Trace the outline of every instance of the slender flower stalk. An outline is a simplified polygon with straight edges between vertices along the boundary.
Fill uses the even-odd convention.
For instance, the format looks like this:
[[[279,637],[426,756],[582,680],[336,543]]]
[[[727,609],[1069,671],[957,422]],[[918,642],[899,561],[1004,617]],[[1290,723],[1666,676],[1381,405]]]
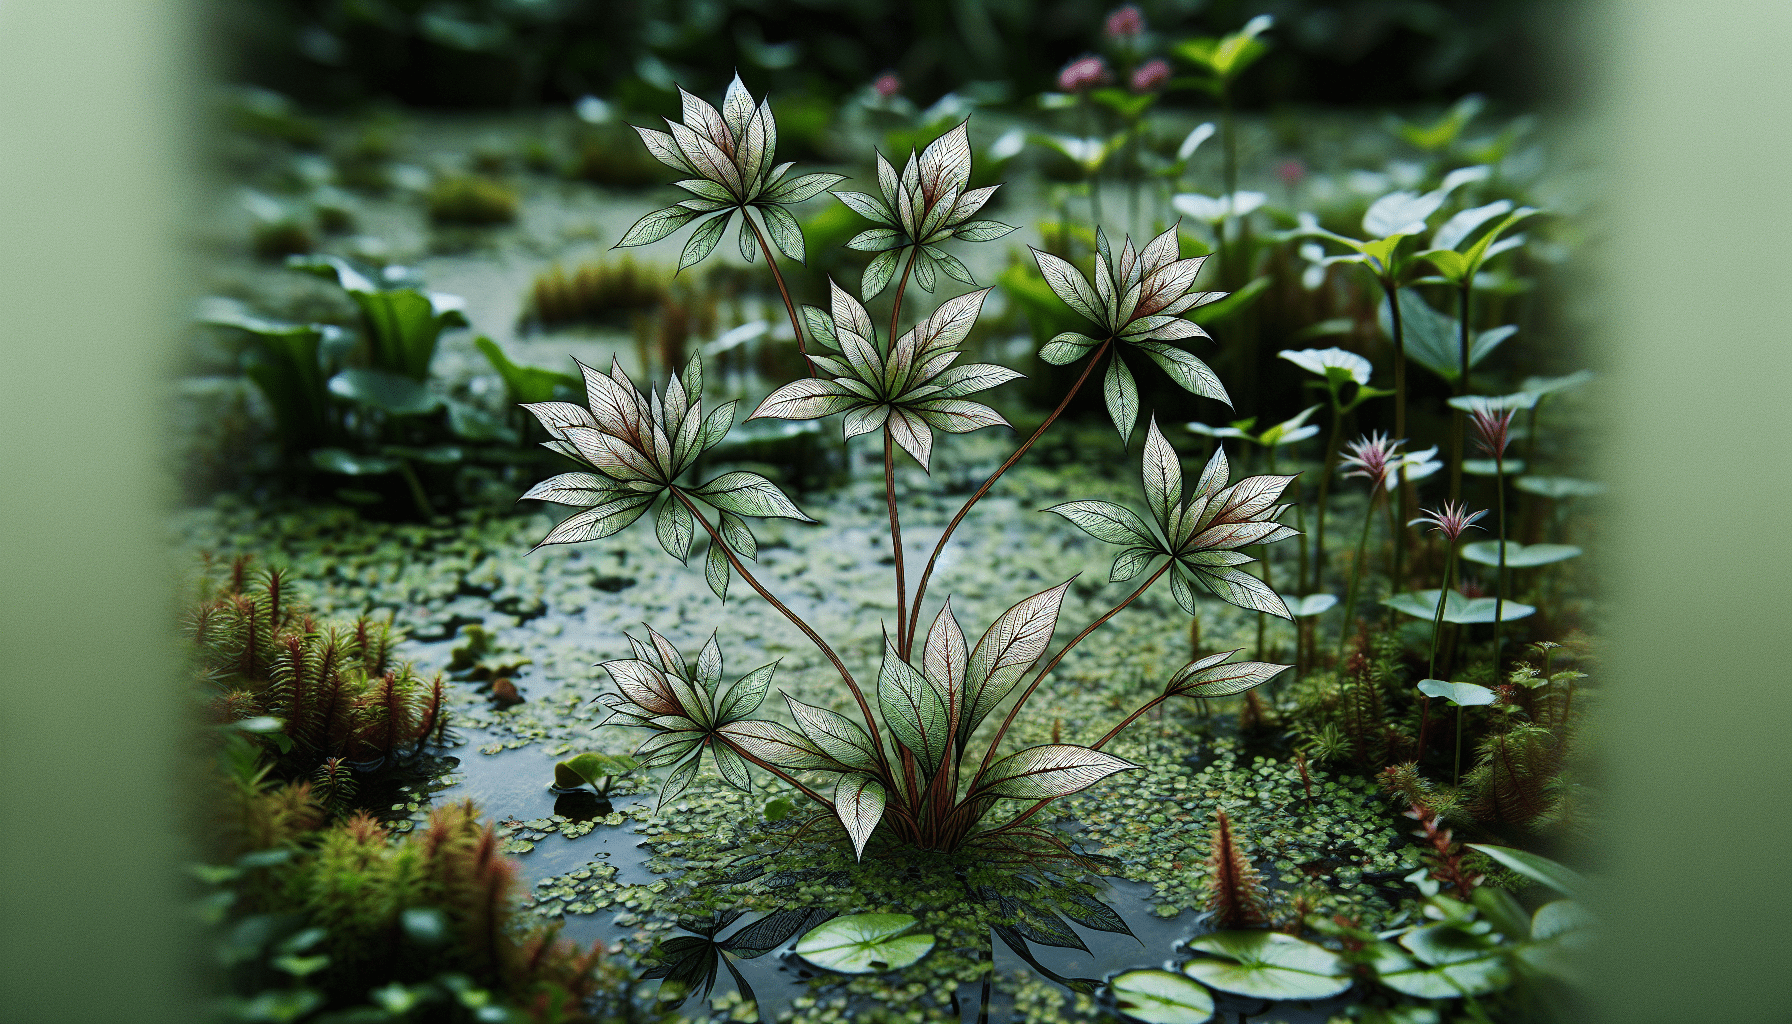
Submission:
[[[1342,667],[1346,645],[1351,631],[1362,566],[1366,557],[1367,541],[1378,497],[1387,490],[1390,470],[1402,461],[1400,449],[1405,440],[1389,440],[1385,434],[1378,432],[1349,444],[1350,455],[1343,459],[1341,465],[1347,467],[1344,477],[1359,476],[1369,480],[1368,500],[1348,583],[1338,646],[1337,663]]]
[[[1452,586],[1458,544],[1462,535],[1479,519],[1487,514],[1485,509],[1468,514],[1460,503],[1447,502],[1437,511],[1422,510],[1424,514],[1408,523],[1408,527],[1427,523],[1445,538],[1447,546],[1445,573],[1433,625],[1433,632],[1427,678],[1435,680],[1439,640],[1447,599]],[[1460,782],[1460,772],[1463,710],[1459,703],[1457,719],[1456,754],[1453,766],[1453,784]],[[1423,755],[1430,697],[1422,695],[1423,707],[1419,745],[1419,757]]]
[[[1494,650],[1493,659],[1496,681],[1499,677],[1503,620],[1503,600],[1507,582],[1506,577],[1507,537],[1505,518],[1504,458],[1510,439],[1510,429],[1516,410],[1511,408],[1497,409],[1483,404],[1471,413],[1478,446],[1494,459],[1496,467],[1496,524],[1498,548],[1495,588]]]

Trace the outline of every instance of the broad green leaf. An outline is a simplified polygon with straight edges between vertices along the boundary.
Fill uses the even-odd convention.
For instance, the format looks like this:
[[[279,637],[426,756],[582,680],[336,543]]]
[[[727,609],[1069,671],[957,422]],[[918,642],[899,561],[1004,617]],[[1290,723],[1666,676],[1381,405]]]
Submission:
[[[1157,969],[1141,969],[1124,972],[1109,981],[1108,986],[1115,998],[1117,1008],[1125,1015],[1148,1024],[1204,1024],[1214,1017],[1214,1000],[1206,988],[1181,975]]]
[[[381,475],[397,471],[401,464],[399,460],[382,456],[353,454],[342,448],[318,448],[309,453],[309,461],[314,468],[328,472],[352,476],[364,476]]]
[[[382,412],[388,415],[404,417],[426,415],[442,408],[442,399],[432,394],[426,386],[404,375],[371,369],[354,368],[341,371],[329,380],[328,389],[332,395]]]
[[[844,175],[828,172],[812,172],[782,181],[767,191],[763,198],[765,202],[781,204],[797,203],[813,197],[845,179]]]
[[[785,700],[799,728],[814,746],[846,768],[868,771],[876,770],[878,762],[875,745],[862,727],[837,713],[799,701],[785,694]]]
[[[557,475],[534,485],[517,500],[539,500],[577,507],[590,507],[618,498],[628,493],[618,482],[596,474],[584,472],[570,472]]]
[[[853,844],[856,858],[862,860],[863,850],[884,812],[887,794],[882,784],[870,775],[850,774],[842,777],[837,784],[833,797],[836,813]]]
[[[1574,558],[1582,554],[1582,549],[1574,545],[1551,544],[1522,545],[1517,542],[1504,542],[1507,568],[1527,568],[1550,564]],[[1483,541],[1464,545],[1461,551],[1463,559],[1483,565],[1498,566],[1500,553],[1500,541]]]
[[[1428,696],[1446,699],[1454,706],[1481,706],[1494,704],[1497,699],[1497,693],[1487,687],[1471,683],[1463,683],[1434,679],[1423,679],[1416,685],[1419,691]]]
[[[1110,417],[1123,442],[1123,447],[1129,445],[1131,434],[1135,426],[1139,408],[1137,385],[1130,370],[1117,351],[1110,358],[1108,368],[1104,376],[1104,397]]]
[[[1460,211],[1447,220],[1433,236],[1432,245],[1433,250],[1455,250],[1479,228],[1495,217],[1508,213],[1513,207],[1511,201],[1502,199],[1489,204]],[[1460,281],[1462,274],[1452,275]]]
[[[627,495],[591,508],[562,521],[538,543],[537,547],[553,544],[577,543],[611,536],[630,525],[645,513],[656,495],[649,493]]]
[[[516,404],[549,402],[555,398],[556,388],[562,388],[574,395],[583,395],[583,379],[569,374],[533,367],[522,366],[511,361],[489,337],[479,336],[474,342],[503,380],[509,401]]]
[[[1301,597],[1291,598],[1283,596],[1293,617],[1300,618],[1321,615],[1338,603],[1338,598],[1332,594],[1312,594]]]
[[[743,720],[724,723],[717,730],[719,735],[738,746],[744,752],[786,770],[837,770],[835,763],[799,733],[777,723],[757,720]]]
[[[1563,477],[1524,476],[1513,482],[1518,489],[1553,499],[1588,497],[1602,495],[1608,490],[1607,485],[1603,483]]]
[[[778,662],[774,661],[755,669],[732,684],[717,702],[717,721],[726,723],[741,719],[756,712],[763,701],[776,670]]]
[[[1133,763],[1092,748],[1065,744],[1051,744],[1027,748],[996,761],[977,783],[976,790],[986,795],[1031,799],[1054,798],[1078,792],[1120,771],[1140,767]]]
[[[1413,235],[1425,231],[1427,219],[1440,208],[1446,196],[1440,191],[1422,193],[1399,191],[1381,197],[1368,208],[1362,220],[1362,228],[1370,239],[1384,239],[1399,235]]]
[[[1523,472],[1526,465],[1523,459],[1505,458],[1500,460],[1488,459],[1465,459],[1462,464],[1462,472],[1475,476],[1491,477],[1499,475],[1514,476]]]
[[[740,515],[789,518],[804,522],[813,522],[772,482],[759,474],[745,471],[734,471],[722,474],[690,492],[694,496],[720,509]]]
[[[1506,867],[1568,896],[1574,896],[1586,889],[1586,879],[1577,872],[1548,858],[1527,851],[1496,845],[1471,843],[1466,845],[1486,854]]]
[[[1147,546],[1154,549],[1160,546],[1145,524],[1130,510],[1119,505],[1099,500],[1079,500],[1056,505],[1043,511],[1060,515],[1092,537],[1110,544]]]
[[[681,254],[677,268],[680,271],[701,261],[712,252],[734,215],[730,212],[717,215],[700,225],[692,234]]]
[[[912,965],[932,950],[936,938],[927,934],[910,934],[919,922],[915,917],[903,914],[858,914],[834,918],[807,933],[795,946],[796,953],[817,967],[842,973],[857,974],[879,973]]]
[[[661,506],[656,519],[656,535],[663,549],[682,563],[687,560],[694,533],[694,521],[690,511],[683,503],[673,498],[668,498]]]
[[[1403,289],[1398,293],[1401,311],[1403,341],[1407,357],[1452,384],[1460,375],[1460,345],[1458,320],[1434,309],[1412,289]],[[1500,344],[1517,331],[1516,327],[1508,325],[1483,331],[1471,338],[1469,365],[1471,370],[1478,365]],[[1392,337],[1392,321],[1385,302],[1379,304],[1378,315],[1383,333]]]
[[[1378,980],[1391,989],[1417,999],[1449,999],[1488,994],[1502,989],[1511,983],[1511,973],[1501,953],[1488,952],[1472,959],[1461,960],[1438,966],[1430,966],[1405,956],[1390,945],[1378,957],[1375,964]]]
[[[1585,980],[1572,953],[1592,941],[1595,921],[1581,905],[1572,900],[1557,900],[1538,909],[1531,922],[1532,941],[1518,945],[1516,958],[1531,970],[1574,984],[1584,984]]]
[[[1132,348],[1143,352],[1150,358],[1184,390],[1231,405],[1229,394],[1217,376],[1205,362],[1184,350],[1156,341],[1130,342]]]
[[[1567,375],[1552,377],[1526,377],[1521,385],[1521,391],[1534,395],[1540,398],[1556,392],[1577,387],[1592,379],[1593,375],[1592,371],[1583,369]]]
[[[588,752],[557,763],[555,767],[555,788],[570,789],[587,784],[595,784],[603,779],[623,775],[637,766],[637,762],[631,757],[615,757],[593,752]]]
[[[1177,672],[1166,686],[1166,693],[1192,697],[1209,698],[1234,695],[1253,688],[1286,671],[1292,666],[1253,661],[1226,663],[1226,659],[1239,651],[1234,650],[1213,655],[1194,661]]]
[[[1451,591],[1445,603],[1443,621],[1454,624],[1481,624],[1495,622],[1496,598],[1487,597],[1470,599],[1455,591]],[[1383,600],[1381,604],[1406,614],[1428,620],[1436,618],[1439,592],[1436,588],[1402,593]],[[1535,607],[1506,599],[1499,612],[1503,621],[1513,621],[1530,616],[1536,611]]]
[[[650,212],[634,223],[617,243],[615,247],[629,247],[652,243],[663,239],[700,215],[699,211],[675,205]]]
[[[1189,948],[1211,956],[1193,960],[1183,966],[1184,973],[1211,987],[1230,993],[1272,1000],[1301,999],[1325,999],[1348,990],[1352,983],[1343,962],[1328,950],[1277,931],[1227,931],[1200,936],[1189,943]]]
[[[768,205],[758,207],[774,245],[785,255],[800,264],[805,262],[805,247],[802,229],[794,217],[781,206]]]
[[[942,763],[949,740],[949,716],[944,696],[924,676],[900,657],[890,639],[886,634],[884,656],[878,678],[878,697],[884,719],[899,743],[916,755],[929,775]]]
[[[960,721],[958,738],[961,746],[983,719],[1012,689],[1022,675],[1044,654],[1056,625],[1064,594],[1072,581],[1068,580],[1063,584],[1022,600],[1003,613],[989,628],[973,650],[967,667],[965,712]]]

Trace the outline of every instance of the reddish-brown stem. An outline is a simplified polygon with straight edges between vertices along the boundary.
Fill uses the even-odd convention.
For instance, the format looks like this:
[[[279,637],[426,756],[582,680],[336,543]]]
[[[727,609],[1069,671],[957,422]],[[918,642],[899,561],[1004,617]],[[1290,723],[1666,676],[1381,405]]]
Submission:
[[[862,691],[838,655],[806,622],[766,589],[742,564],[736,554],[707,519],[682,491],[674,487],[669,490],[691,513],[710,535],[713,543],[718,544],[734,570],[763,598],[803,632],[835,667],[855,698],[865,719],[885,774],[889,772],[876,720]]]
[[[886,500],[892,536],[891,544],[894,561],[896,595],[897,599],[897,642],[899,655],[906,659],[909,653],[909,645],[904,625],[907,621],[905,563],[895,491],[894,470],[894,445],[892,433],[887,423],[883,429],[884,475],[886,487]]]
[[[834,810],[835,806],[832,801],[823,797],[781,769],[753,755],[723,735],[717,734],[736,754],[770,772],[798,789],[812,799]]]
[[[899,314],[906,285],[916,257],[917,247],[911,247],[905,265],[903,273],[895,293],[888,336],[886,340],[888,345],[893,347],[898,336]]]
[[[747,210],[742,208],[743,219],[752,231],[756,239],[776,282],[789,316],[800,352],[812,377],[816,376],[815,367],[808,357],[799,318],[782,275],[778,268],[772,251],[759,228],[753,221]]]
[[[1109,611],[1093,622],[1060,649],[1054,657],[1037,674],[1009,711],[991,742],[971,784],[973,792],[983,773],[988,767],[1006,732],[1024,705],[1043,679],[1050,674],[1068,652],[1082,640],[1137,599],[1174,564],[1174,559],[1168,560],[1130,595]]]
[[[932,573],[946,544],[973,505],[984,497],[1000,477],[1023,457],[1067,407],[1112,344],[1111,337],[1097,348],[1081,374],[1058,405],[1041,425],[984,483],[964,504],[952,519],[936,544],[918,583],[911,616],[905,632],[905,644],[911,648],[921,612],[922,600]]]

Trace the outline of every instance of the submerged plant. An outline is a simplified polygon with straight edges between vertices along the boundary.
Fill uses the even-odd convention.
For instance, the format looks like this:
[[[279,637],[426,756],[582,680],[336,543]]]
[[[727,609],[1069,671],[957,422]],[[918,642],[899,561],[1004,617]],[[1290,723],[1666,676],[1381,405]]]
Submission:
[[[1193,583],[1233,604],[1288,616],[1279,596],[1234,566],[1251,560],[1236,549],[1292,536],[1275,501],[1292,477],[1262,476],[1231,483],[1224,453],[1216,454],[1185,503],[1179,459],[1152,422],[1146,443],[1145,492],[1158,533],[1121,507],[1086,501],[1055,509],[1087,530],[1128,543],[1113,577],[1129,580],[1158,556],[1165,562],[1132,594],[1046,658],[1069,580],[1015,603],[973,645],[946,601],[917,649],[914,640],[926,581],[951,530],[1063,410],[1065,403],[963,506],[941,539],[910,603],[904,573],[894,462],[898,444],[927,469],[934,457],[932,435],[1006,423],[994,410],[963,398],[1019,376],[993,364],[952,365],[982,306],[985,291],[949,298],[912,330],[880,341],[860,301],[831,285],[831,313],[805,306],[811,372],[828,375],[779,387],[754,415],[808,420],[842,413],[847,437],[881,429],[898,609],[894,630],[886,626],[875,691],[863,687],[827,641],[741,564],[757,550],[743,516],[779,516],[810,522],[771,480],[746,472],[727,473],[697,487],[682,481],[702,451],[720,442],[733,422],[732,406],[702,416],[702,368],[696,359],[663,389],[642,394],[616,366],[608,376],[582,366],[590,409],[559,401],[528,405],[553,437],[547,445],[591,469],[539,483],[526,496],[587,508],[553,529],[542,544],[610,537],[659,503],[656,534],[666,551],[683,561],[699,524],[709,536],[708,578],[719,598],[734,571],[813,642],[836,670],[859,712],[859,720],[785,697],[797,729],[754,716],[767,694],[775,663],[723,687],[723,656],[713,635],[692,664],[659,631],[633,643],[635,656],[603,665],[621,692],[599,698],[614,711],[607,721],[651,731],[636,753],[645,767],[670,766],[662,800],[681,791],[706,761],[736,788],[750,787],[749,763],[785,780],[836,817],[860,857],[879,829],[912,846],[950,850],[970,844],[1024,855],[1075,856],[1059,837],[1026,822],[1049,802],[1138,766],[1099,749],[1133,721],[1171,697],[1241,694],[1287,666],[1225,662],[1232,652],[1195,661],[1171,678],[1161,693],[1089,746],[1055,742],[1001,755],[1001,740],[1033,692],[1072,648],[1170,571],[1178,602],[1193,611]],[[1103,329],[1105,340],[1065,334],[1046,347],[1052,361],[1069,362],[1097,348],[1091,367],[1116,342],[1145,351],[1192,392],[1224,399],[1225,391],[1204,364],[1159,340],[1205,336],[1184,314],[1209,295],[1191,291],[1201,259],[1179,260],[1173,227],[1138,252],[1128,239],[1117,256],[1103,239],[1094,287],[1062,260],[1037,254],[1057,294]],[[707,135],[674,123],[674,136],[642,135],[668,163],[697,165],[702,154],[728,194],[712,210],[755,204],[756,145],[768,146],[769,106],[754,111],[737,79],[722,115],[686,94],[686,121],[700,121]],[[952,220],[970,163],[961,125],[916,158],[890,209],[921,253]],[[1110,366],[1110,409],[1124,437],[1138,416],[1136,388],[1117,353]],[[651,241],[703,212],[689,202],[638,223],[624,242]],[[979,727],[1023,682],[1027,682],[971,771],[963,763]],[[1006,821],[991,821],[1003,799],[1032,802]],[[697,503],[717,511],[714,524]]]

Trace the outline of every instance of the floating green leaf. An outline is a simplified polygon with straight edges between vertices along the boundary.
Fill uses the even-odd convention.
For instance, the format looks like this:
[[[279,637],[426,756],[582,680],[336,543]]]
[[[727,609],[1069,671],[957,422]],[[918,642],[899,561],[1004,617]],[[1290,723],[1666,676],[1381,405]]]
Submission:
[[[1576,546],[1557,544],[1544,544],[1526,545],[1508,541],[1505,545],[1505,563],[1508,568],[1530,568],[1572,559],[1582,554],[1582,549]],[[1464,545],[1461,552],[1463,559],[1479,564],[1497,566],[1499,562],[1499,542],[1483,541]]]
[[[1211,993],[1204,987],[1181,975],[1157,969],[1142,969],[1124,972],[1109,981],[1109,988],[1115,998],[1117,1008],[1125,1015],[1150,1024],[1203,1024],[1214,1016],[1214,1003]]]
[[[915,917],[902,914],[859,914],[835,918],[810,931],[796,944],[795,952],[809,962],[824,969],[851,974],[879,973],[913,965],[933,949],[935,937],[929,934],[909,934],[919,923]]]
[[[572,789],[588,784],[598,784],[603,780],[622,775],[636,768],[638,764],[633,758],[625,756],[618,757],[592,752],[587,752],[557,763],[555,767],[554,787],[561,789]]]
[[[1494,704],[1497,696],[1495,692],[1487,687],[1471,683],[1461,683],[1435,679],[1424,679],[1418,683],[1417,688],[1427,696],[1446,699],[1456,706],[1477,706]]]
[[[1211,954],[1211,958],[1199,958],[1184,965],[1183,972],[1209,986],[1227,992],[1264,999],[1324,999],[1344,992],[1353,984],[1338,956],[1320,947],[1288,935],[1271,931],[1224,931],[1201,936],[1190,943],[1191,950]]]
[[[1443,621],[1454,624],[1482,624],[1495,622],[1496,599],[1487,597],[1470,599],[1452,590],[1446,601]],[[1383,600],[1381,604],[1406,614],[1428,620],[1436,618],[1439,591],[1434,589],[1402,593]],[[1500,620],[1510,622],[1530,616],[1536,611],[1535,607],[1507,599],[1499,609]]]
[[[378,410],[392,416],[417,416],[429,414],[442,406],[442,399],[430,393],[427,387],[404,375],[377,370],[355,368],[341,371],[328,381],[328,390],[337,397]]]

